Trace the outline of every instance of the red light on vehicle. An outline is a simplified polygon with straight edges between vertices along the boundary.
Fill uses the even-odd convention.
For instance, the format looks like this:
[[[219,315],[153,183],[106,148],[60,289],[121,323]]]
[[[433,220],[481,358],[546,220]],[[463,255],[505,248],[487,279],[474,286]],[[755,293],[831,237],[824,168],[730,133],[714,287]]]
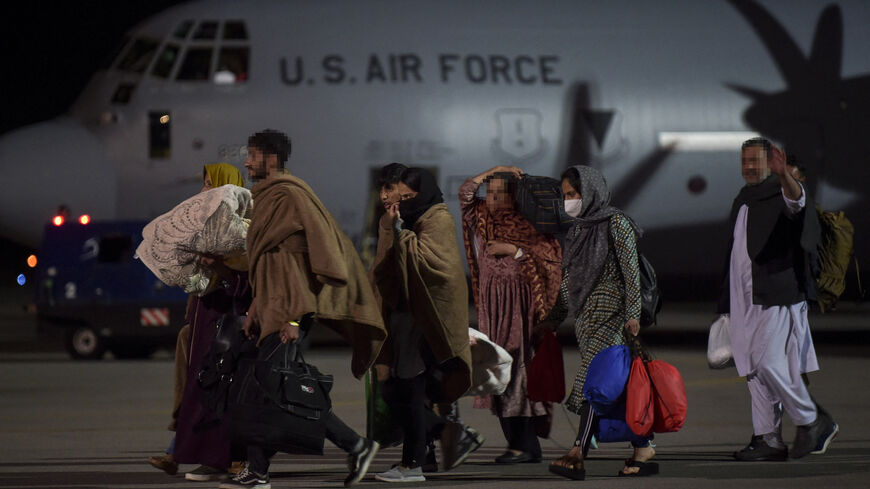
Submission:
[[[89,215],[82,215],[81,217],[80,215],[79,222],[83,225],[88,225],[91,219]]]
[[[59,216],[55,216],[52,221],[55,226],[60,226],[64,223],[64,219],[62,216],[58,215]]]

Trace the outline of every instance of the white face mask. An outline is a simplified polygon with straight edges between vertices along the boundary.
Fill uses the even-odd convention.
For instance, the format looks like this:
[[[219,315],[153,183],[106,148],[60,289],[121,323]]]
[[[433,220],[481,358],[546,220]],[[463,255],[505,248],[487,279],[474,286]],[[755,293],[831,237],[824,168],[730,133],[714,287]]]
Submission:
[[[582,199],[566,199],[564,202],[564,207],[567,214],[572,217],[577,217],[581,214],[582,206]]]

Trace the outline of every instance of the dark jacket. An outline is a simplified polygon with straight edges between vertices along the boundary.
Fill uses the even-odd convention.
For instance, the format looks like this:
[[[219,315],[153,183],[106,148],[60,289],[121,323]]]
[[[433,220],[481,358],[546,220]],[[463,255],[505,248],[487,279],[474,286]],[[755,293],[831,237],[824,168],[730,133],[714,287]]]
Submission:
[[[820,238],[820,228],[813,201],[807,194],[804,208],[794,215],[787,209],[782,193],[778,191],[759,199],[744,201],[738,196],[733,203],[729,222],[730,240],[718,308],[720,314],[730,312],[730,260],[733,243],[733,233],[739,208],[744,204],[749,207],[747,221],[747,250],[752,263],[753,304],[764,306],[788,306],[806,300],[815,300],[814,279],[817,272],[812,265]]]

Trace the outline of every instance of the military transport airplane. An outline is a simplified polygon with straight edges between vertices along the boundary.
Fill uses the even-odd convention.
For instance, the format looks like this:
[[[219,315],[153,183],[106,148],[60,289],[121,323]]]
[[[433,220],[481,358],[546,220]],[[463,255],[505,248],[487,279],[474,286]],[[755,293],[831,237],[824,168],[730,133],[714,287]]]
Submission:
[[[845,209],[857,224],[859,249],[870,225],[865,189],[870,183],[870,61],[866,56],[870,41],[870,5],[866,1],[696,0],[582,2],[561,0],[464,2],[199,0],[171,8],[135,26],[105,69],[98,71],[65,116],[9,132],[0,138],[0,164],[7,181],[28,193],[26,202],[16,193],[0,191],[0,229],[5,237],[34,246],[59,203],[96,220],[155,217],[198,190],[204,162],[226,161],[242,167],[247,135],[267,127],[290,133],[294,146],[289,168],[310,183],[350,236],[365,247],[372,205],[372,170],[392,160],[434,168],[453,212],[459,214],[455,194],[463,179],[495,164],[516,164],[531,174],[558,176],[567,165],[583,163],[599,167],[611,182],[617,201],[648,231],[641,245],[664,281],[691,290],[714,285],[726,244],[723,223],[739,186],[739,145],[759,132],[781,143],[809,168],[811,189],[827,208]]]

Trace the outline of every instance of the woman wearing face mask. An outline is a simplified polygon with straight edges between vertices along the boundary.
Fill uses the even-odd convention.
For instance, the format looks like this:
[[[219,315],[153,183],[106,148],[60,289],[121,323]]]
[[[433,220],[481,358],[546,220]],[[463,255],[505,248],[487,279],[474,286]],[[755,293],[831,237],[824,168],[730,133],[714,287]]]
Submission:
[[[576,336],[582,357],[571,392],[565,405],[580,416],[580,428],[572,449],[550,465],[550,471],[568,478],[581,479],[585,477],[584,459],[588,451],[591,438],[597,433],[599,419],[583,395],[583,389],[589,364],[597,353],[611,346],[625,344],[628,335],[636,336],[640,328],[639,320],[641,311],[640,284],[636,238],[641,232],[637,225],[619,209],[610,205],[610,192],[601,173],[588,166],[573,166],[562,174],[562,188],[566,213],[575,218],[575,224],[566,237],[564,246],[562,264],[563,275],[560,296],[550,318],[552,323],[559,324],[570,311],[573,315]],[[647,438],[631,441],[635,451],[619,475],[634,476],[656,474],[658,465],[647,462],[656,454]]]
[[[515,209],[511,187],[523,172],[518,167],[497,166],[466,181],[459,189],[465,246],[478,317],[478,329],[507,351],[513,359],[510,382],[503,394],[475,398],[475,408],[489,408],[499,419],[508,447],[507,451],[495,459],[498,464],[539,463],[543,457],[537,435],[548,436],[552,407],[551,403],[529,401],[527,397],[527,367],[532,357],[532,332],[535,324],[546,319],[556,299],[560,283],[561,248],[554,237],[540,233]],[[477,190],[486,181],[486,200],[476,198]]]
[[[376,363],[377,370],[388,372],[389,380],[384,381],[384,396],[389,400],[393,413],[404,432],[402,461],[390,470],[376,475],[376,479],[387,482],[417,482],[426,481],[421,469],[425,459],[427,443],[434,436],[425,429],[433,425],[431,412],[424,407],[427,398],[437,403],[452,403],[468,390],[471,384],[471,359],[468,335],[468,308],[466,279],[456,241],[455,223],[443,199],[434,177],[428,171],[418,168],[410,168],[403,172],[396,188],[397,201],[390,199],[385,213],[379,224],[378,250],[372,275],[384,307],[394,311],[408,311],[407,321],[390,321],[390,334]]]

